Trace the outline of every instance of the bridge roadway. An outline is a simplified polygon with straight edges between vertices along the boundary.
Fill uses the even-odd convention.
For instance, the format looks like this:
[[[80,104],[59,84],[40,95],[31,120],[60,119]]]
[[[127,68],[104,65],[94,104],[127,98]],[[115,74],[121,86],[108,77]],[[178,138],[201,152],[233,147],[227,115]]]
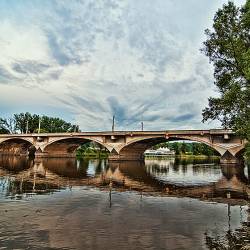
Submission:
[[[70,133],[52,133],[18,134],[0,134],[0,154],[22,155],[26,155],[34,153],[36,157],[74,157],[77,148],[84,143],[91,141],[95,142],[101,145],[110,152],[109,160],[114,160],[118,161],[123,160],[143,160],[143,154],[145,150],[159,143],[167,141],[186,140],[204,143],[217,151],[221,156],[221,163],[228,164],[235,164],[239,162],[245,147],[247,141],[243,140],[232,131],[231,130],[215,129],[209,130],[176,130],[154,131],[120,131],[92,132]]]

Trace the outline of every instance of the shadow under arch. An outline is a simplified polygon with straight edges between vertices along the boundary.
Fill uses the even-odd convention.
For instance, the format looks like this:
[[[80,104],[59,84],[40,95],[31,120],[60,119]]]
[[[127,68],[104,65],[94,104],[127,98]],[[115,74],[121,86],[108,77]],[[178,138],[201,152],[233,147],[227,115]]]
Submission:
[[[21,138],[10,138],[5,140],[0,143],[0,154],[7,155],[23,156],[34,155],[36,150],[36,149],[32,142],[29,140]]]
[[[44,157],[75,157],[76,155],[76,150],[82,145],[91,142],[93,142],[97,144],[109,151],[109,149],[102,143],[98,141],[85,138],[80,138],[76,137],[72,138],[73,137],[67,137],[69,138],[58,139],[53,141],[46,145],[42,152],[38,152],[40,153],[35,155],[37,156],[41,156],[39,154]]]
[[[196,142],[205,144],[209,147],[216,151],[220,156],[221,154],[218,149],[214,147],[214,146],[207,142],[196,138],[176,137],[171,137],[167,138],[163,137],[153,137],[151,138],[146,138],[135,141],[132,141],[128,143],[123,147],[122,147],[117,155],[114,155],[114,159],[116,156],[117,160],[144,160],[144,152],[148,149],[156,145],[164,142],[185,141]],[[112,154],[110,158],[112,159]]]

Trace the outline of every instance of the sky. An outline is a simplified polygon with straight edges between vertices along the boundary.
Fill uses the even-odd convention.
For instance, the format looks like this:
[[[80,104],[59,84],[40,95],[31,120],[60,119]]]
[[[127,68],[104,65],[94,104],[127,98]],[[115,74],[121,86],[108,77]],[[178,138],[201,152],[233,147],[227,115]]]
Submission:
[[[10,117],[13,113],[28,112],[58,117],[80,126],[82,131],[99,131],[111,129],[113,115],[115,115],[115,130],[141,130],[141,121],[144,121],[144,130],[195,129],[217,128],[221,125],[217,122],[202,123],[202,109],[207,106],[207,97],[218,95],[213,82],[213,68],[206,56],[201,53],[202,43],[205,39],[204,30],[211,27],[216,10],[221,7],[227,0],[67,0],[0,0],[0,117]],[[246,1],[234,0],[235,4],[242,5]]]

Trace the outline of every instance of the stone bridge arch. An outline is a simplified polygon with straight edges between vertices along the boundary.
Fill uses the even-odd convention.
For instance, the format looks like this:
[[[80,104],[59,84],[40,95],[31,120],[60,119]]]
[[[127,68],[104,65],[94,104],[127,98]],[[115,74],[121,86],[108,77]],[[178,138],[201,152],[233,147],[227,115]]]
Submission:
[[[175,136],[161,136],[143,137],[131,139],[130,141],[125,144],[120,146],[121,147],[116,148],[116,152],[112,151],[110,157],[111,160],[143,160],[144,158],[144,153],[145,151],[153,146],[163,142],[175,141],[182,140],[192,141],[196,142],[203,143],[214,149],[216,151],[221,155],[223,155],[224,154],[226,150],[217,145],[211,143],[211,141],[206,137],[183,136],[178,136],[174,135]]]
[[[34,143],[33,145],[33,140],[26,138],[13,137],[11,138],[0,139],[0,154],[6,155],[10,155],[23,156],[34,154],[36,150]]]
[[[97,139],[89,137],[73,137],[67,136],[69,137],[64,137],[54,138],[48,142],[42,143],[36,152],[36,156],[39,157],[75,157],[76,155],[76,150],[82,145],[89,142],[94,142],[102,146],[108,150],[109,151],[111,150],[110,146]]]

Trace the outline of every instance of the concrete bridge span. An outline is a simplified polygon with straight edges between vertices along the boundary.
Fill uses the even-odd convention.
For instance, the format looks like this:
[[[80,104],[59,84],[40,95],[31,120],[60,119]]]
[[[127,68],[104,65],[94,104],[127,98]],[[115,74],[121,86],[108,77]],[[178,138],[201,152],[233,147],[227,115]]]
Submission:
[[[217,151],[221,156],[221,163],[237,163],[245,147],[246,141],[242,139],[231,130],[213,129],[211,130],[178,130],[156,131],[126,131],[104,132],[92,132],[70,133],[51,133],[29,134],[4,134],[0,135],[0,154],[27,155],[30,153],[34,153],[36,157],[74,157],[77,148],[84,143],[91,141],[98,143],[107,149],[110,153],[109,160],[142,160],[144,151],[149,148],[159,143],[167,141],[186,140],[204,143]]]

